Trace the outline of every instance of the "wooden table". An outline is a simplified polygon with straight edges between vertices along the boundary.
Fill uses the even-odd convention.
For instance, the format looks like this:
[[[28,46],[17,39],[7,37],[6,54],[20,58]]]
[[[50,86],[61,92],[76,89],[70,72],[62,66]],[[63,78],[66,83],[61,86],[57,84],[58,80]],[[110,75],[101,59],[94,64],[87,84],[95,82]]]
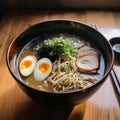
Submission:
[[[120,118],[120,97],[117,92],[113,81],[111,77],[112,76],[109,76],[103,86],[89,99],[81,104],[76,106],[71,110],[65,110],[61,111],[57,110],[52,110],[44,107],[34,101],[31,100],[18,86],[15,81],[10,74],[7,68],[6,63],[6,50],[10,42],[15,36],[28,27],[33,24],[44,20],[57,19],[70,19],[80,21],[90,25],[93,23],[97,23],[99,26],[99,30],[103,35],[109,39],[116,36],[120,36],[120,11],[95,11],[79,10],[81,11],[75,10],[56,10],[58,11],[52,10],[39,10],[35,11],[12,11],[6,12],[0,22],[0,120],[39,120],[37,119],[44,120],[98,120],[119,120]],[[115,58],[115,66],[118,73],[120,70],[120,57],[116,57],[118,58]]]

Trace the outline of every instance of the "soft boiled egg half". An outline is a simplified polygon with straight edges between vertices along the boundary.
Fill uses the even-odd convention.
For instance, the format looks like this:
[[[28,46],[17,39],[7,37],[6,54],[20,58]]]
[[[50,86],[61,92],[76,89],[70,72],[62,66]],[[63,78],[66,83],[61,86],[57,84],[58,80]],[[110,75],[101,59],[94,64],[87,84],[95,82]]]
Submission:
[[[19,65],[19,69],[21,74],[22,75],[26,77],[30,75],[33,71],[35,67],[37,60],[35,56],[27,55],[29,56],[24,57],[22,60]]]
[[[34,70],[34,77],[37,81],[41,81],[48,77],[48,76],[50,73],[52,69],[52,63],[50,59],[46,58],[41,58],[37,63]]]

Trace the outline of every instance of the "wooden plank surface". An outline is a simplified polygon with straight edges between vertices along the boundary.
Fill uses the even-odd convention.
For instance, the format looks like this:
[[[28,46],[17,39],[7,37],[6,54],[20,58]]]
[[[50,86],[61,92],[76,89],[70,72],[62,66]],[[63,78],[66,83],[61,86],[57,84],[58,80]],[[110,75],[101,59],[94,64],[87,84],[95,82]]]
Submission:
[[[10,11],[5,13],[3,18],[0,22],[0,120],[34,120],[38,119],[43,120],[119,120],[120,118],[120,97],[117,92],[112,79],[109,75],[106,81],[100,89],[89,99],[81,104],[74,107],[73,109],[60,111],[58,110],[53,110],[46,108],[43,106],[30,99],[17,85],[15,81],[10,74],[7,68],[6,63],[6,51],[9,44],[15,36],[27,28],[31,25],[44,20],[57,19],[70,19],[80,21],[90,25],[93,23],[97,23],[99,27],[99,31],[109,40],[112,37],[116,36],[120,36],[120,11],[89,11],[61,10],[62,11],[56,10],[41,10],[36,11]],[[115,60],[115,66],[117,69],[118,74],[120,70],[120,57],[116,56],[118,57]],[[117,33],[114,32],[117,31]]]

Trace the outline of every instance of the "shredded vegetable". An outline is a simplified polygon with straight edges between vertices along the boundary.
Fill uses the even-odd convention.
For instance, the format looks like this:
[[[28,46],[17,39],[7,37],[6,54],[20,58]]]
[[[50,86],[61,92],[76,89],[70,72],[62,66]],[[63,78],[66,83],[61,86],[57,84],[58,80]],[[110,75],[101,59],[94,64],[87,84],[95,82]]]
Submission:
[[[77,49],[76,51],[74,44],[67,38],[59,37],[55,37],[51,39],[46,42],[45,45],[46,45],[52,48],[51,54],[54,55],[58,54],[56,55],[60,56],[64,56],[63,57],[67,56],[71,56],[74,57],[77,53]]]

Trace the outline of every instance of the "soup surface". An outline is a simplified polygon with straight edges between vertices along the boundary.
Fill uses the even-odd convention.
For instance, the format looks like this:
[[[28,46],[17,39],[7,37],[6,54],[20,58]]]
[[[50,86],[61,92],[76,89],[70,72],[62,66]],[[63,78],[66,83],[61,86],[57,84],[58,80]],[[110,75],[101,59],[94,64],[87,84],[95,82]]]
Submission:
[[[74,91],[86,88],[92,85],[98,81],[100,80],[104,73],[105,67],[104,59],[100,51],[95,46],[95,45],[88,40],[82,37],[74,35],[68,34],[58,34],[56,35],[45,35],[45,37],[37,37],[35,38],[23,48],[19,54],[18,59],[18,69],[21,80],[26,84],[36,89],[51,92],[65,92]]]

